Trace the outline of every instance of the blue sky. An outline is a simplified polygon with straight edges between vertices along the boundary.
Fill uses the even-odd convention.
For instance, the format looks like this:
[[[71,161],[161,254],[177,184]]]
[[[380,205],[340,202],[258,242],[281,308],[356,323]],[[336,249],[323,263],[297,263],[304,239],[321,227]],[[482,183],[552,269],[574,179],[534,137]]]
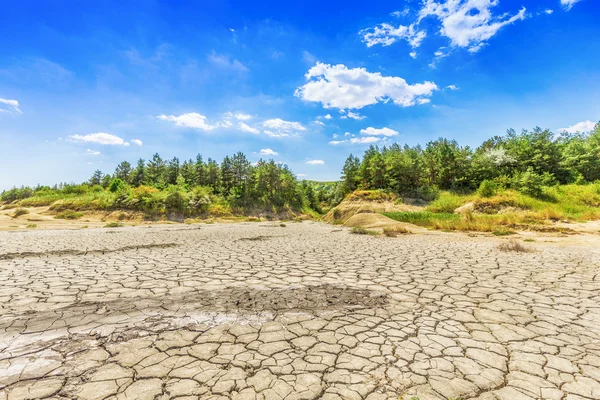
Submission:
[[[263,156],[287,163],[303,179],[336,180],[348,153],[359,155],[371,144],[422,143],[444,136],[474,147],[490,136],[503,134],[508,128],[588,129],[600,119],[600,4],[595,0],[429,0],[356,2],[305,1],[301,2],[191,1],[22,1],[3,8],[0,19],[0,190],[17,185],[51,184],[63,181],[84,181],[97,169],[110,173],[121,160],[148,159],[157,151],[166,159],[178,156],[182,161],[199,153],[217,159],[241,150],[254,162]]]

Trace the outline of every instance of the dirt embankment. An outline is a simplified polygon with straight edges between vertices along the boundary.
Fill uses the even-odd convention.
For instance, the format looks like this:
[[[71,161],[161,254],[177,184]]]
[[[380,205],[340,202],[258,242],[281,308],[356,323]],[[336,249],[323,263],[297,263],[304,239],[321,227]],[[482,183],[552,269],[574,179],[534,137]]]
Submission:
[[[422,211],[422,207],[402,203],[400,199],[392,194],[375,191],[356,191],[350,194],[337,206],[329,211],[323,218],[324,221],[331,223],[340,224],[350,227],[360,226],[371,229],[379,229],[397,227],[403,227],[408,229],[413,232],[425,231],[424,228],[412,224],[395,221],[381,214],[385,212],[405,212]]]

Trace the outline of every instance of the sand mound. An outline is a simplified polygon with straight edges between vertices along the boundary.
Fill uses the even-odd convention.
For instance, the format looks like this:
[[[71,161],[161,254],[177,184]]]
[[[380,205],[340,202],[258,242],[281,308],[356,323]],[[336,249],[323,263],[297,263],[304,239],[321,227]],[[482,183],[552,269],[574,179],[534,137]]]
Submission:
[[[350,194],[337,206],[328,212],[323,218],[327,222],[331,223],[335,220],[340,221],[344,224],[351,218],[360,214],[377,214],[385,212],[417,211],[421,211],[422,207],[399,203],[397,196],[387,193],[379,191],[356,191]],[[381,215],[381,217],[388,218]]]
[[[369,229],[378,229],[402,227],[407,229],[412,232],[417,232],[426,231],[426,229],[418,226],[393,220],[381,214],[375,214],[371,213],[369,214],[357,214],[348,219],[344,224],[344,226],[351,227],[360,226]]]

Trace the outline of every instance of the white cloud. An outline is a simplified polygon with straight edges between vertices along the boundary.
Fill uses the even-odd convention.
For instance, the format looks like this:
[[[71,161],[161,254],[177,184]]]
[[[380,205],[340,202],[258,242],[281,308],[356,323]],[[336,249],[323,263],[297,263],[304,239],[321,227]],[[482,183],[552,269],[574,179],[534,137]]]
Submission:
[[[345,143],[356,144],[370,144],[378,142],[382,139],[381,138],[372,136],[366,136],[368,137],[363,137],[351,138],[348,140],[334,141],[330,141],[329,144],[333,145],[337,145]]]
[[[554,10],[550,9],[546,9],[545,11],[544,9],[544,13],[548,14],[549,15],[553,14]]]
[[[277,156],[278,154],[278,153],[269,148],[265,149],[261,149],[260,152],[261,155],[266,155]]]
[[[340,117],[343,119],[351,118],[352,119],[358,120],[362,120],[366,118],[366,116],[363,116],[357,113],[351,112],[351,111],[347,113],[347,115]]]
[[[364,135],[377,136],[384,136],[389,137],[398,135],[398,132],[389,128],[385,127],[379,129],[371,127],[367,127],[369,128],[363,129],[359,132]]]
[[[449,85],[445,87],[447,88],[445,89],[453,90],[451,91],[457,90],[460,88],[456,85]]]
[[[306,129],[303,125],[298,122],[286,121],[279,118],[273,118],[275,119],[270,119],[263,122],[263,127],[268,129],[264,130],[264,133],[272,137],[286,137],[293,136],[302,131],[306,131]]]
[[[575,133],[580,132],[588,132],[594,130],[596,123],[588,120],[589,121],[583,121],[566,128],[561,128],[560,127],[559,132]]]
[[[395,27],[387,23],[383,23],[374,27],[361,30],[358,34],[362,36],[362,41],[369,47],[377,45],[388,46],[399,40],[405,40],[409,43],[411,47],[415,48],[419,47],[422,41],[427,36],[425,31],[416,29],[415,24],[412,24],[408,26],[401,25]]]
[[[204,131],[209,131],[217,127],[213,125],[210,125],[207,121],[207,117],[203,115],[196,113],[186,113],[179,116],[169,115],[161,115],[157,116],[158,119],[166,121],[174,122],[177,126],[181,126],[198,129]]]
[[[582,0],[560,0],[560,4],[568,11],[569,10],[577,3]]]
[[[100,151],[96,151],[89,149],[87,149],[86,152],[86,154],[95,156],[100,155],[101,155],[101,152]]]
[[[130,140],[130,142],[136,145],[141,147],[143,144],[143,142],[139,139],[134,139]]]
[[[406,16],[410,13],[410,9],[408,8],[406,8],[402,11],[395,11],[391,13],[390,14],[390,15],[398,18],[402,16]]]
[[[314,160],[309,160],[305,163],[307,164],[314,165],[321,165],[325,164],[325,161],[316,159]]]
[[[319,62],[309,70],[305,76],[308,82],[294,91],[295,95],[307,101],[320,102],[326,108],[351,109],[357,109],[380,102],[386,102],[391,101],[398,106],[406,107],[417,104],[417,100],[432,95],[433,91],[438,89],[434,82],[427,82],[410,85],[401,77],[383,76],[379,73],[372,73],[363,68],[356,68],[350,69],[342,64],[334,65],[324,64]]]
[[[2,108],[0,108],[0,112],[9,112],[15,111],[19,113],[23,113],[22,112],[19,107],[19,101],[15,100],[0,98],[0,104],[3,104],[9,107],[8,109]]]
[[[295,175],[298,177],[306,177],[307,175],[308,174],[300,173]]]
[[[238,120],[244,121],[249,120],[253,118],[252,115],[241,113],[237,113],[233,116]]]
[[[417,53],[414,51],[409,53],[410,57],[412,57],[414,59],[418,58],[417,57]]]
[[[241,122],[238,124],[238,128],[242,131],[251,133],[256,134],[260,133],[260,130],[252,127],[243,122]]]
[[[116,145],[129,146],[129,143],[125,141],[121,138],[115,135],[108,133],[93,133],[85,135],[77,135],[79,134],[69,136],[69,141],[74,142],[91,143],[95,143],[105,145]]]
[[[326,120],[331,120],[332,118],[333,117],[329,114],[327,114],[322,118],[328,119]]]
[[[498,16],[493,15],[491,9],[499,4],[499,0],[440,0],[425,0],[419,15],[419,21],[428,16],[436,16],[442,23],[440,34],[449,38],[453,46],[460,47],[468,47],[470,52],[475,52],[482,48],[486,41],[492,37],[503,27],[525,18],[525,7],[516,14],[511,16],[505,14]],[[564,1],[578,1],[576,0],[560,0]]]
[[[324,126],[325,125],[322,121],[316,120],[315,119],[314,123]]]
[[[208,56],[208,61],[222,69],[225,69],[240,72],[247,72],[248,68],[236,59],[230,60],[227,56],[216,54],[213,50]]]

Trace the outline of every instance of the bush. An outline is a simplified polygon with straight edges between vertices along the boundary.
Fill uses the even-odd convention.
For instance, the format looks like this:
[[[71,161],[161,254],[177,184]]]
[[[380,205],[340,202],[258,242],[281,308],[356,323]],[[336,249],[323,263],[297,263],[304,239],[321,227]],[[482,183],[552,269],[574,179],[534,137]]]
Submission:
[[[109,191],[113,193],[115,193],[119,191],[125,187],[125,182],[123,182],[120,178],[116,178],[112,180],[109,186]]]
[[[189,207],[194,211],[198,213],[206,213],[209,209],[212,202],[211,198],[212,194],[212,189],[209,187],[198,186],[193,189],[190,194]]]
[[[399,226],[397,227],[388,227],[383,229],[383,234],[388,237],[396,237],[401,234],[409,234],[412,232],[411,231],[404,227]]]
[[[29,211],[27,209],[21,208],[17,208],[14,212],[12,216],[12,218],[16,218],[23,215],[28,214],[29,214]]]
[[[123,223],[117,222],[110,222],[103,227],[106,228],[110,228],[123,227],[124,225]]]
[[[442,192],[437,199],[433,201],[427,206],[426,210],[435,213],[453,213],[458,207],[462,206],[465,202],[465,198],[460,196],[456,194],[446,192]]]
[[[188,202],[187,196],[185,193],[178,191],[174,191],[166,196],[164,202],[166,211],[170,213],[184,214],[186,210]]]
[[[360,226],[356,226],[352,228],[351,231],[352,234],[359,234],[363,235],[368,233],[368,230],[363,227]]]
[[[490,197],[494,196],[497,192],[498,187],[496,183],[492,181],[488,180],[485,180],[481,182],[481,183],[478,190],[478,194],[483,197]]]
[[[543,196],[543,177],[533,171],[530,167],[528,170],[520,174],[515,177],[514,185],[519,192],[520,192],[536,198],[539,198]]]
[[[75,220],[80,218],[85,214],[78,212],[76,212],[72,210],[64,210],[56,215],[54,218],[57,219]]]
[[[25,187],[17,188],[15,187],[7,191],[2,192],[1,197],[0,195],[0,200],[6,202],[11,202],[24,199],[33,196],[34,192],[30,187]]]
[[[419,188],[414,192],[414,196],[419,199],[426,201],[433,201],[439,198],[440,194],[440,193],[439,189],[435,186],[423,186]]]

